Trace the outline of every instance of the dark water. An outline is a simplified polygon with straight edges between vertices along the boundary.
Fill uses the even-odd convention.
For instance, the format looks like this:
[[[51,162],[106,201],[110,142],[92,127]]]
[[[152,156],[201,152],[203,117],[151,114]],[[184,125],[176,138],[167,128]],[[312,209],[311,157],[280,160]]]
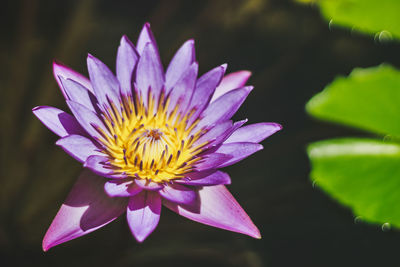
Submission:
[[[356,223],[349,209],[340,206],[317,188],[313,188],[308,177],[309,165],[305,152],[306,145],[312,141],[339,136],[365,136],[365,133],[312,120],[304,113],[304,104],[336,76],[348,74],[354,67],[369,67],[385,62],[400,66],[400,46],[395,44],[381,44],[368,37],[337,28],[329,29],[328,24],[321,19],[317,9],[282,0],[218,1],[188,1],[180,0],[158,1],[72,1],[27,0],[23,1],[2,1],[1,15],[0,84],[1,135],[0,186],[0,266],[250,266],[398,266],[399,230],[382,232],[379,226]],[[45,253],[41,250],[42,237],[81,169],[80,165],[55,146],[56,136],[52,134],[33,117],[30,109],[38,104],[67,108],[52,76],[51,62],[55,58],[85,74],[86,53],[91,52],[113,68],[120,37],[125,34],[135,41],[142,25],[147,21],[152,24],[165,66],[182,42],[190,38],[195,38],[201,73],[222,63],[229,63],[228,72],[247,68],[254,73],[249,82],[256,87],[236,116],[236,119],[249,118],[249,122],[274,121],[283,124],[284,130],[263,142],[265,149],[240,163],[226,169],[232,176],[233,183],[229,188],[260,229],[263,238],[259,240],[192,222],[164,209],[158,229],[142,244],[136,244],[123,217],[96,232],[56,247]]]

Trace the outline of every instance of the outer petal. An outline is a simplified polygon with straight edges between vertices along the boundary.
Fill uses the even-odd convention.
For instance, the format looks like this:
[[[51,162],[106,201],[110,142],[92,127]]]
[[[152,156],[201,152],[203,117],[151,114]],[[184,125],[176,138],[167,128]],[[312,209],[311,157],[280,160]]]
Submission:
[[[102,135],[96,130],[96,126],[97,127],[101,129],[106,133],[106,128],[103,123],[97,115],[97,114],[92,111],[84,106],[76,102],[69,100],[66,101],[70,109],[79,123],[86,131],[88,133],[93,137],[100,138],[102,138]]]
[[[133,73],[137,63],[139,57],[138,53],[135,48],[131,41],[124,35],[120,41],[120,45],[118,49],[116,64],[116,74],[121,87],[121,94],[125,95],[132,95],[132,89],[131,87],[132,83],[132,79]]]
[[[139,35],[136,47],[139,54],[141,56],[147,43],[152,43],[156,49],[157,50],[158,50],[156,42],[153,34],[150,28],[150,24],[149,23],[145,23]]]
[[[238,89],[233,90],[225,94],[209,105],[203,113],[203,117],[199,123],[196,127],[198,129],[208,125],[216,124],[216,123],[230,119],[234,115],[246,98],[250,92],[254,87],[249,86]]]
[[[97,101],[94,95],[86,88],[77,82],[74,81],[70,79],[64,79],[63,77],[59,77],[59,78],[68,97],[65,99],[68,99],[83,105],[84,106],[94,112],[96,112],[97,108]]]
[[[220,82],[225,72],[227,64],[225,64],[215,68],[204,74],[200,77],[196,83],[196,87],[192,97],[191,102],[188,109],[194,108],[197,110],[190,119],[190,125],[197,118],[208,105],[212,95],[214,93],[215,89]]]
[[[251,75],[251,71],[247,71],[243,70],[245,71],[240,71],[228,74],[222,80],[220,84],[216,89],[212,98],[211,101],[212,102],[219,98],[221,96],[230,91],[244,86]]]
[[[204,171],[206,170],[218,168],[220,165],[232,158],[232,156],[218,153],[213,153],[215,154],[209,154],[204,157],[199,163],[197,163],[195,167],[196,171]]]
[[[258,123],[245,126],[240,128],[234,132],[232,134],[225,142],[226,143],[245,142],[249,142],[258,143],[262,141],[276,132],[282,129],[282,125],[275,123],[271,123],[266,122],[262,123]]]
[[[212,186],[203,187],[199,192],[199,206],[197,209],[173,203],[165,200],[163,201],[164,205],[181,215],[189,219],[211,226],[245,234],[255,238],[261,238],[260,232],[245,212],[226,188],[222,185]]]
[[[165,84],[167,95],[170,90],[181,77],[187,70],[192,64],[195,60],[195,55],[194,40],[190,39],[183,44],[178,50],[172,59],[166,71]]]
[[[172,112],[178,103],[179,107],[179,112],[185,113],[189,104],[195,88],[196,80],[198,72],[198,63],[194,62],[186,71],[186,72],[182,74],[181,79],[176,83],[171,92],[169,96],[170,102],[168,108],[168,112]]]
[[[56,144],[60,146],[70,155],[77,160],[81,162],[85,162],[88,157],[92,155],[104,156],[104,154],[100,152],[99,148],[93,141],[88,138],[78,135],[69,135],[57,140]]]
[[[39,106],[32,109],[32,111],[37,118],[49,129],[59,136],[62,137],[72,134],[86,135],[85,131],[74,117],[67,113],[59,109],[53,107],[45,106]]]
[[[132,233],[138,242],[143,242],[154,230],[157,226],[159,221],[161,209],[161,197],[155,192],[148,191],[144,191],[130,198],[129,203],[127,210],[127,220],[130,227]]]
[[[232,132],[233,132],[247,122],[247,119],[244,120],[233,123],[232,125],[232,121],[227,121],[219,123],[198,139],[194,144],[195,145],[200,145],[204,143],[204,142],[208,142],[208,147],[218,145],[223,142],[230,136]]]
[[[112,180],[106,182],[104,186],[104,189],[108,196],[113,197],[127,197],[135,195],[141,192],[142,188],[138,186],[130,179],[120,179],[116,180],[112,179]]]
[[[84,170],[55,217],[46,234],[43,240],[43,250],[46,251],[54,246],[65,242],[89,233],[107,224],[115,219],[125,211],[127,204],[127,200],[122,198],[109,198],[104,192],[103,185],[107,181],[103,178],[95,175],[88,170]]]
[[[89,75],[95,94],[99,103],[102,108],[110,106],[108,100],[112,101],[115,106],[119,109],[120,105],[120,87],[119,83],[117,79],[111,71],[105,64],[95,57],[89,54],[87,58],[87,62]]]
[[[156,48],[152,43],[147,43],[139,60],[137,68],[136,77],[136,83],[137,89],[141,96],[143,102],[147,107],[148,103],[148,91],[150,87],[156,102],[157,106],[159,96],[163,87],[164,83],[164,74],[162,64]]]
[[[190,205],[194,203],[197,197],[197,192],[190,188],[177,184],[173,184],[175,185],[170,185],[166,186],[161,190],[159,192],[160,195],[164,198],[175,203],[182,204]]]
[[[106,165],[108,161],[108,157],[102,156],[93,155],[88,157],[84,163],[84,167],[88,168],[93,172],[98,175],[109,178],[121,179],[126,178],[126,175],[120,174],[116,174]]]
[[[212,170],[213,171],[197,172],[190,173],[186,175],[186,179],[176,181],[178,182],[178,183],[187,185],[196,186],[207,186],[223,184],[231,184],[231,180],[228,174],[224,172]]]
[[[164,186],[164,185],[153,182],[143,179],[135,179],[135,183],[140,187],[146,190],[157,191],[163,188]]]
[[[244,142],[240,143],[230,143],[221,145],[215,152],[232,156],[232,158],[221,164],[219,167],[220,168],[224,167],[229,166],[245,158],[262,149],[264,149],[262,145],[255,143]]]
[[[66,66],[59,62],[55,61],[53,63],[53,74],[65,98],[67,98],[67,94],[66,94],[59,78],[60,77],[64,78],[65,79],[70,79],[75,81],[79,83],[89,90],[89,91],[93,93],[94,92],[91,84],[89,80],[89,79],[75,71]]]

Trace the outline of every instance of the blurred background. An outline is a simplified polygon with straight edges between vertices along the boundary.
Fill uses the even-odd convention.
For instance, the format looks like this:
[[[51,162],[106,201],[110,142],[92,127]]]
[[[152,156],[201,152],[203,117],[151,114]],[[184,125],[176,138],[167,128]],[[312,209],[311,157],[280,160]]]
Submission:
[[[339,205],[311,183],[308,176],[310,169],[305,150],[307,144],[314,141],[339,136],[367,136],[363,132],[312,120],[304,111],[305,103],[338,75],[346,75],[355,67],[368,67],[387,62],[400,68],[400,45],[393,42],[380,43],[373,38],[344,29],[329,26],[321,17],[317,8],[284,0],[219,0],[197,1],[174,0],[150,1],[93,1],[10,0],[2,2],[0,13],[1,28],[0,43],[0,112],[1,127],[0,194],[0,256],[2,266],[247,266],[397,266],[400,233],[396,230],[382,231],[380,225],[368,225],[357,221],[349,210]],[[228,73],[246,68],[254,73],[249,81],[255,88],[234,119],[249,118],[249,123],[265,121],[279,122],[284,126],[283,130],[263,142],[266,149],[227,169],[234,183],[228,187],[259,228],[264,238],[259,240],[195,223],[164,209],[159,226],[143,244],[137,244],[130,232],[124,216],[96,232],[53,248],[45,254],[40,247],[45,232],[77,177],[82,167],[53,143],[58,139],[31,114],[33,106],[48,105],[68,109],[52,75],[52,60],[57,59],[86,75],[86,57],[88,52],[101,59],[113,69],[120,38],[124,33],[135,42],[144,22],[150,22],[158,43],[164,67],[182,42],[194,37],[201,74],[222,63],[228,63]]]

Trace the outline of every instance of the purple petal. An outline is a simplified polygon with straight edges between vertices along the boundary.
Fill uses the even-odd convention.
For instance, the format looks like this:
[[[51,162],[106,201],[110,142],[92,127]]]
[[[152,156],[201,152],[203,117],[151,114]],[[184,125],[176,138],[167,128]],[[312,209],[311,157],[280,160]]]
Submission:
[[[195,55],[194,40],[191,39],[185,42],[178,50],[172,59],[167,69],[166,74],[165,80],[166,93],[168,94],[171,88],[175,86],[176,82],[181,79],[182,75],[185,73],[195,60]]]
[[[179,105],[179,111],[184,114],[189,104],[195,87],[198,70],[198,63],[194,62],[187,70],[182,76],[180,80],[176,83],[171,92],[169,96],[170,102],[168,108],[168,112],[172,112],[177,105]]]
[[[100,60],[89,54],[87,58],[87,63],[90,80],[93,86],[95,94],[99,103],[102,108],[110,107],[108,99],[112,102],[119,111],[120,105],[120,97],[119,99],[120,92],[120,87],[119,83],[117,79],[108,67],[102,62]]]
[[[74,81],[70,79],[64,79],[63,77],[59,77],[59,78],[68,97],[66,98],[68,99],[83,105],[84,106],[90,110],[94,112],[96,112],[97,108],[97,101],[94,95],[86,88],[77,82]]]
[[[215,124],[221,121],[224,121],[229,119],[234,115],[246,98],[250,92],[253,88],[252,86],[249,86],[233,90],[227,93],[220,97],[215,101],[208,106],[203,113],[203,117],[199,123],[196,127],[197,130],[203,127],[203,126]]]
[[[121,88],[121,94],[125,96],[132,95],[132,76],[139,57],[138,53],[135,48],[131,41],[124,35],[120,41],[120,45],[118,49],[116,64],[116,74],[120,84]]]
[[[216,89],[212,98],[211,101],[212,102],[219,98],[221,96],[232,90],[243,87],[244,86],[251,75],[251,71],[240,71],[232,73],[231,73],[225,76],[222,80],[220,84]]]
[[[109,198],[105,193],[103,187],[106,180],[103,178],[95,175],[88,170],[84,170],[73,187],[66,200],[61,207],[49,228],[43,240],[43,250],[46,251],[54,246],[65,242],[89,233],[109,223],[115,219],[125,211],[127,204],[127,200],[122,198]]]
[[[136,48],[139,55],[143,55],[142,54],[147,43],[152,43],[156,49],[157,50],[158,50],[154,36],[150,28],[150,24],[149,23],[145,23],[138,38]]]
[[[229,166],[233,164],[246,158],[256,152],[264,148],[263,147],[263,146],[256,143],[242,142],[240,143],[230,143],[221,145],[215,152],[232,156],[232,158],[225,162],[220,165],[219,168]]]
[[[104,156],[104,154],[100,152],[99,148],[93,141],[88,138],[78,135],[68,135],[58,140],[55,144],[60,146],[70,155],[77,160],[84,163],[89,156],[94,155]]]
[[[224,64],[213,69],[201,76],[197,81],[195,90],[192,97],[189,109],[193,108],[197,109],[190,119],[190,124],[197,118],[208,105],[212,95],[214,93],[215,89],[220,82],[225,72],[226,64]]]
[[[233,133],[232,134],[225,142],[226,143],[245,142],[249,142],[258,143],[270,136],[276,132],[282,129],[282,125],[275,123],[255,123],[257,124],[253,124],[240,128]]]
[[[194,186],[207,186],[223,184],[231,184],[231,180],[228,174],[224,172],[220,171],[216,171],[214,170],[212,171],[200,172],[196,172],[190,173],[186,175],[186,180],[178,180],[177,182],[181,184],[189,185]]]
[[[204,171],[209,169],[213,169],[217,168],[222,164],[232,158],[232,156],[218,153],[215,153],[207,155],[198,163],[197,163],[195,167],[196,171]]]
[[[112,180],[106,182],[104,186],[104,189],[108,196],[113,197],[128,197],[133,196],[141,192],[142,188],[133,183],[132,179],[120,179],[116,180],[112,179]]]
[[[143,102],[147,107],[148,103],[148,91],[151,87],[151,91],[155,100],[155,106],[157,106],[159,96],[163,87],[164,83],[164,74],[163,69],[158,52],[155,46],[151,43],[147,43],[139,60],[137,68],[136,77],[136,83],[137,89],[142,99]]]
[[[175,185],[170,185],[166,186],[161,190],[159,192],[160,195],[164,198],[175,203],[181,204],[190,205],[194,203],[197,197],[197,192],[190,188],[177,184],[173,184]]]
[[[196,146],[200,145],[206,142],[210,142],[210,145],[217,143],[220,143],[222,139],[223,140],[225,139],[226,135],[232,132],[232,128],[233,126],[232,121],[229,120],[218,124],[212,128],[199,138],[193,145]]]
[[[72,134],[86,135],[85,131],[74,117],[67,113],[63,111],[53,107],[45,106],[39,106],[32,109],[32,111],[37,118],[49,129],[59,136],[62,137]]]
[[[143,242],[154,230],[157,226],[159,221],[161,209],[161,198],[156,192],[146,191],[142,191],[142,192],[130,198],[127,210],[127,220],[132,233],[138,242]]]
[[[104,139],[103,136],[94,128],[97,127],[104,130],[102,131],[107,134],[106,128],[103,123],[97,115],[97,114],[92,111],[84,106],[76,102],[69,100],[66,101],[70,109],[79,123],[86,131],[88,133],[92,136],[100,139]]]
[[[157,183],[149,181],[145,179],[135,179],[135,183],[142,188],[146,190],[157,191],[163,188],[164,186],[164,185]]]
[[[93,93],[93,89],[89,79],[59,62],[55,61],[53,63],[53,74],[65,98],[67,98],[67,94],[66,94],[59,78],[61,77],[65,79],[70,79],[75,81],[82,85],[86,88],[91,92]]]
[[[200,206],[198,210],[194,210],[185,206],[164,200],[162,204],[184,217],[207,225],[231,231],[242,233],[258,239],[261,238],[260,232],[245,212],[226,188],[222,185],[212,186],[203,187],[199,192],[199,204]]]
[[[107,164],[108,162],[108,158],[104,156],[101,156],[93,155],[88,157],[84,163],[84,167],[88,168],[93,172],[98,175],[109,178],[121,179],[126,178],[126,175],[122,174],[118,174],[113,171]]]

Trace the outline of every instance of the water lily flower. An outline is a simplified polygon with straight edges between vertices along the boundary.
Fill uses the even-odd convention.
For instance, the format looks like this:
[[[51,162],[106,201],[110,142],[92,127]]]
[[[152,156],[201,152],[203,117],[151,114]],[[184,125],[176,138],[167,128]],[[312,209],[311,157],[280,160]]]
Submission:
[[[224,76],[226,65],[218,66],[198,78],[198,64],[195,58],[194,41],[190,40],[184,43],[175,54],[164,73],[157,46],[149,25],[145,24],[139,36],[136,46],[124,35],[121,40],[116,59],[116,75],[100,60],[89,54],[87,60],[89,79],[58,62],[53,63],[54,75],[73,115],[53,107],[41,106],[34,108],[33,112],[45,126],[61,137],[56,143],[74,158],[82,163],[85,168],[51,224],[43,240],[43,247],[45,251],[54,246],[89,233],[109,223],[125,212],[130,229],[137,241],[142,242],[156,227],[159,221],[162,205],[187,218],[208,225],[260,238],[260,232],[224,185],[231,184],[230,175],[218,169],[233,164],[262,149],[259,142],[282,128],[277,123],[260,123],[243,126],[247,120],[232,122],[231,118],[241,105],[253,87],[244,85],[251,74],[247,71],[240,71]]]

